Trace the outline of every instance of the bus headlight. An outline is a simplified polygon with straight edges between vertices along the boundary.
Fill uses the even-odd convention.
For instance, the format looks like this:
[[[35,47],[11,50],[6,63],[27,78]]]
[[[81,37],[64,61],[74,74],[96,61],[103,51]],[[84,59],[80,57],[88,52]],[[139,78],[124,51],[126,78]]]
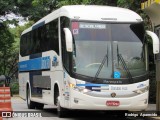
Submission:
[[[79,87],[75,86],[74,89],[75,90],[82,93],[86,93],[92,91],[83,87]]]
[[[83,87],[77,86],[74,84],[71,83],[70,82],[69,87],[79,92],[86,93],[92,91]]]
[[[134,93],[141,94],[148,91],[149,90],[149,86],[146,86],[146,87],[133,91]]]

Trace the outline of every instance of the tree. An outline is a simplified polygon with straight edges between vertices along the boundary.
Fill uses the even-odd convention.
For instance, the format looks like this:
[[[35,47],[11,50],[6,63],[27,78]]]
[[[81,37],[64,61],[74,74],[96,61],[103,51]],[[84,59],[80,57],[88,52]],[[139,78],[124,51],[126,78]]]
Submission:
[[[35,22],[31,21],[29,22],[23,26],[18,26],[15,28],[11,28],[10,31],[13,35],[14,39],[14,43],[12,44],[12,48],[11,48],[12,50],[10,54],[12,55],[9,57],[7,63],[8,61],[8,65],[7,68],[8,66],[8,70],[7,72],[8,76],[14,77],[12,76],[16,75],[17,77],[18,68],[18,64],[19,48],[20,40],[20,36],[24,30],[31,26],[31,25]]]
[[[116,6],[117,4],[117,0],[26,0],[28,1],[24,0],[19,0],[17,1],[18,11],[22,16],[27,17],[30,19],[28,20],[32,20],[36,22],[37,21],[43,17],[50,13],[56,9],[60,8],[61,6],[68,5],[83,5],[81,4],[88,5],[107,5]]]
[[[51,12],[54,8],[55,7],[54,0],[18,0],[17,3],[18,8],[18,12],[24,17],[28,17],[30,19],[28,20],[38,21],[38,20],[46,15]]]
[[[11,12],[11,11],[14,12],[16,11],[16,7],[15,6],[16,0],[0,0],[0,15],[4,15]]]
[[[1,23],[0,26],[0,75],[6,75],[12,77],[16,74],[17,74],[18,68],[18,60],[19,50],[19,46],[20,36],[23,31],[27,28],[33,24],[33,22],[30,22],[24,26],[17,26],[16,28],[12,28],[12,29],[7,27],[5,22],[3,22],[3,26]]]
[[[8,65],[7,61],[9,57],[11,54],[10,54],[12,50],[11,50],[13,42],[14,42],[14,39],[12,35],[9,31],[7,27],[4,25],[0,27],[0,74],[6,74],[7,70],[7,65]]]
[[[61,0],[57,2],[57,6],[60,7],[66,5],[77,5],[81,4],[88,5],[104,5],[117,6],[117,0]]]

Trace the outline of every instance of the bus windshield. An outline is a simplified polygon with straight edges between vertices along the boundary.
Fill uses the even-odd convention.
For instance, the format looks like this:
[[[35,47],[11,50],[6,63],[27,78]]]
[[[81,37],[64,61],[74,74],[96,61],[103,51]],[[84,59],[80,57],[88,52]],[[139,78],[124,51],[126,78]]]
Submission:
[[[88,22],[72,22],[72,32],[74,40],[73,63],[73,72],[82,75],[91,77],[95,77],[105,79],[117,78],[121,79],[126,78],[133,77],[135,77],[143,75],[147,73],[146,56],[144,39],[145,31],[144,33],[144,28],[142,23],[128,23],[124,24],[120,23],[108,23]]]

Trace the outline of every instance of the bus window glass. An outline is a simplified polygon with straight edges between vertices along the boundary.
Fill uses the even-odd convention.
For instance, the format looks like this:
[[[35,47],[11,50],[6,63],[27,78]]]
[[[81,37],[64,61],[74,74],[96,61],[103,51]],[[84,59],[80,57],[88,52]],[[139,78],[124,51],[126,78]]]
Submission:
[[[61,30],[61,42],[62,46],[61,44],[62,48],[62,59],[64,67],[68,72],[70,72],[69,67],[70,69],[70,62],[69,55],[70,57],[69,52],[66,51],[66,47],[65,36],[63,28],[69,28],[69,23],[70,23],[69,19],[65,17],[61,17],[60,20],[60,24],[61,28],[60,26]]]
[[[144,30],[142,24],[112,24],[111,27],[112,31],[113,49],[113,53],[114,71],[118,71],[122,75],[119,77],[124,78],[128,78],[128,74],[126,70],[126,69],[130,72],[132,77],[143,75],[147,73],[146,67],[145,52],[145,45],[143,45],[144,37]]]
[[[73,60],[73,72],[79,74],[79,75],[83,75],[91,77],[96,77],[104,79],[111,78],[118,78],[120,79],[125,78],[134,77],[142,75],[146,75],[148,71],[147,68],[145,48],[144,39],[145,32],[144,31],[143,25],[142,23],[132,24],[111,24],[87,22],[72,22],[72,32],[75,43],[74,45]],[[114,73],[118,73],[119,75],[115,77]],[[95,75],[98,74],[98,76]]]
[[[111,78],[112,76],[112,70],[111,51],[110,31],[108,24],[98,23],[76,22],[72,22],[72,32],[74,36],[75,44],[74,52],[73,57],[74,64],[73,65],[73,70],[75,73],[87,76],[94,77],[99,70],[103,60],[105,60],[105,61],[101,70],[98,76],[100,78]]]
[[[47,24],[34,29],[30,32],[23,35],[22,34],[21,41],[21,50],[20,54],[23,56],[26,56],[31,54],[35,54],[51,50],[54,50],[59,56],[59,46],[58,29],[58,19],[55,20]]]

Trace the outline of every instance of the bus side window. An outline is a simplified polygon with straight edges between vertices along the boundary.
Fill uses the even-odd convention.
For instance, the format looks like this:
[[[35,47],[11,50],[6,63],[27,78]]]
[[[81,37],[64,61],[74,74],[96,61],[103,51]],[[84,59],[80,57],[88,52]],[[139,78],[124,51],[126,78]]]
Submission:
[[[49,45],[50,47],[50,42],[49,44],[50,39],[49,28],[49,24],[45,24],[47,25],[44,27],[46,27],[45,38],[46,46],[44,47],[46,47],[45,51],[49,50],[50,49]]]
[[[23,35],[21,36],[20,47],[20,52],[21,56],[24,56],[24,52],[25,48],[24,50],[25,40],[25,35]]]
[[[26,52],[25,54],[28,55],[30,54],[30,33],[31,32],[27,33],[26,46],[26,50],[25,48]]]
[[[58,32],[58,19],[56,19],[49,24],[50,25],[49,28],[50,40],[49,43],[50,43],[49,46],[51,51],[53,49],[59,56],[59,45]]]
[[[41,28],[40,26],[40,32],[39,30],[40,34],[40,42],[41,44],[40,43],[42,51],[46,51],[48,46],[47,47],[46,36],[46,26],[42,26]]]
[[[30,35],[30,45],[29,50],[29,54],[32,54],[32,49],[34,45],[33,44],[33,34],[31,30]]]
[[[24,46],[23,51],[24,53],[22,54],[26,55],[27,49],[26,51],[27,47],[27,34],[25,34],[24,37]]]
[[[37,53],[35,51],[36,37],[36,31],[34,30],[32,31],[33,37],[32,41],[33,39],[33,41],[32,54],[33,54]]]

